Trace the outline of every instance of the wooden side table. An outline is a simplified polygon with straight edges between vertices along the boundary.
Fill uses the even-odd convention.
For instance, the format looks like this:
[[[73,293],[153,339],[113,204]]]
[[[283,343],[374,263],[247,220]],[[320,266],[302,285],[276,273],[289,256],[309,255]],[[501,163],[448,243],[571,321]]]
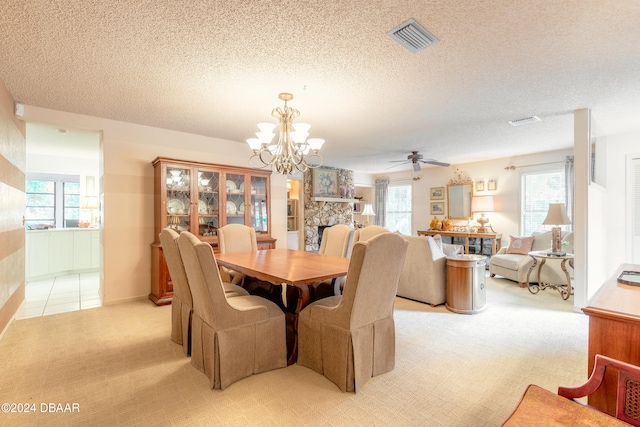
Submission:
[[[571,279],[568,271],[566,267],[567,260],[573,269],[573,264],[574,254],[554,255],[544,251],[532,251],[527,254],[532,257],[534,261],[527,274],[527,289],[533,294],[537,294],[540,290],[544,290],[547,288],[558,290],[564,300],[567,300],[572,293]],[[547,259],[552,259],[561,260],[561,269],[565,272],[567,282],[563,284],[555,284],[545,283],[541,281],[541,269]],[[530,282],[530,277],[531,273],[536,266],[538,267],[537,275],[538,279],[538,283],[533,285]]]

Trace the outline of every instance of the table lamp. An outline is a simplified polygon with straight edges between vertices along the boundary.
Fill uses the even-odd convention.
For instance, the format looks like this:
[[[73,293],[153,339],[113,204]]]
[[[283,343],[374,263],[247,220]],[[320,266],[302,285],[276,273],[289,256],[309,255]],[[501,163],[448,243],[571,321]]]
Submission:
[[[549,205],[548,213],[542,224],[547,225],[553,225],[552,230],[552,249],[550,255],[557,255],[562,256],[566,254],[566,252],[562,250],[562,238],[560,225],[572,224],[566,212],[565,204],[561,203],[553,203]]]
[[[475,220],[481,225],[478,229],[478,233],[485,233],[494,232],[491,226],[487,227],[485,226],[490,220],[485,216],[485,212],[493,212],[494,208],[493,195],[489,195],[487,196],[472,196],[471,204],[471,208],[472,212],[476,213],[480,213],[480,217]]]
[[[369,225],[370,219],[369,217],[371,216],[375,216],[375,214],[372,208],[372,204],[365,204],[364,207],[362,214],[363,215],[367,216],[367,225]]]

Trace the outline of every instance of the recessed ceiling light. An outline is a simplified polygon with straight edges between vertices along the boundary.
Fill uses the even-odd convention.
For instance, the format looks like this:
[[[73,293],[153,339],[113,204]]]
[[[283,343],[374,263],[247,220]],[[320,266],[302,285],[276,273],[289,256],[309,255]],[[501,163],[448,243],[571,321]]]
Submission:
[[[541,120],[536,116],[531,116],[529,117],[523,118],[515,120],[509,121],[509,124],[516,126],[524,125],[525,124],[537,122]]]

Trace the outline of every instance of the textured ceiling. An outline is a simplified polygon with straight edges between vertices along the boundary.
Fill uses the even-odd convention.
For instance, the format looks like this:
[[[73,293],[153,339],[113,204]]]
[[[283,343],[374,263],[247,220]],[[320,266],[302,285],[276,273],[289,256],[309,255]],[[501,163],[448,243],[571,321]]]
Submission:
[[[19,0],[2,0],[0,19],[0,76],[18,103],[228,139],[240,143],[257,131],[256,123],[269,120],[271,108],[283,105],[277,98],[278,92],[289,91],[296,97],[289,105],[301,111],[299,120],[312,124],[311,136],[327,139],[322,152],[327,165],[367,172],[382,171],[414,150],[443,162],[457,163],[567,148],[572,145],[574,109],[591,108],[601,130],[608,135],[640,130],[640,2],[636,0],[595,1],[587,0],[419,1],[387,0],[314,1],[284,0],[261,1]],[[413,55],[385,34],[411,17],[439,39],[438,43]],[[507,121],[537,114],[543,121],[514,128]]]

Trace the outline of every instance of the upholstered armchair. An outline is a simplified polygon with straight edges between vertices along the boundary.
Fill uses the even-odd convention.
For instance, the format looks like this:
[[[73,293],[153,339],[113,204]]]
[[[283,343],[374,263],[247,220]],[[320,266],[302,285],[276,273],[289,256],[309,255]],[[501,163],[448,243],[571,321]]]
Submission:
[[[343,224],[337,224],[323,230],[322,238],[318,254],[337,256],[345,258],[349,258],[354,231],[351,227]],[[315,299],[319,299],[327,296],[336,295],[340,295],[340,285],[343,278],[339,278],[335,280],[329,280],[314,284],[315,295]]]
[[[343,294],[318,300],[302,310],[299,315],[298,364],[313,369],[335,383],[342,391],[355,392],[372,377],[391,371],[395,362],[395,328],[393,316],[393,304],[407,249],[408,244],[401,236],[391,233],[385,233],[354,244]]]
[[[218,249],[220,254],[251,251],[257,251],[257,240],[254,228],[241,224],[227,224],[217,230],[218,240]],[[221,276],[223,281],[241,285],[246,275],[223,267],[221,269]]]
[[[165,259],[173,285],[172,309],[172,324],[171,339],[175,342],[182,345],[186,355],[191,355],[191,323],[193,308],[192,295],[177,244],[179,234],[170,228],[166,228],[161,231],[159,237],[163,250],[163,255]],[[223,283],[224,292],[227,298],[238,296],[245,296],[250,294],[247,291],[239,286],[229,283]]]
[[[526,254],[530,251],[551,251],[551,231],[536,231],[529,237],[524,238],[511,236],[509,246],[503,247],[491,257],[489,269],[490,277],[500,276],[518,282],[521,287],[527,287],[527,275],[534,260]],[[560,267],[561,260],[549,259],[541,269],[542,277],[538,278],[537,268],[531,271],[530,282],[535,283],[539,282],[557,284],[566,282],[566,276]],[[566,253],[573,253],[573,232],[562,232],[562,238],[566,246]],[[570,276],[573,277],[573,269],[567,266]]]
[[[286,366],[287,356],[285,315],[276,304],[263,298],[255,296],[240,296],[232,298],[225,297],[220,275],[211,246],[207,243],[201,242],[193,234],[183,231],[177,241],[193,296],[192,335],[192,364],[207,375],[212,389],[224,389],[234,382],[250,375]]]

